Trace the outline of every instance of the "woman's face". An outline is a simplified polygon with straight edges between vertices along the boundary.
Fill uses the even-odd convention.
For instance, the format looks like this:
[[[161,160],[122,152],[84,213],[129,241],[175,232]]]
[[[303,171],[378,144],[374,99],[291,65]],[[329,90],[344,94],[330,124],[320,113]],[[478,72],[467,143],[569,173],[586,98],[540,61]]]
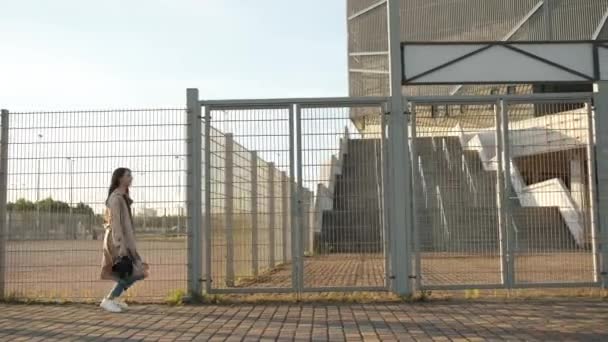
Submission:
[[[130,187],[132,182],[133,178],[130,171],[126,171],[124,175],[121,177],[120,182],[121,186]]]

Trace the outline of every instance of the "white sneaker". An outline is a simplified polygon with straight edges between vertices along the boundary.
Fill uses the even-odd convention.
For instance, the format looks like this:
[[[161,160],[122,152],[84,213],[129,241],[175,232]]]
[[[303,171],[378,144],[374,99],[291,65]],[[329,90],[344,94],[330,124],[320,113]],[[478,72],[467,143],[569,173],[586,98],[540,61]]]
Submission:
[[[115,299],[114,302],[117,306],[123,310],[127,310],[129,307],[127,303],[123,300],[121,300]]]
[[[119,313],[122,312],[122,309],[115,301],[110,299],[104,298],[100,304],[100,307],[109,312],[115,313]]]

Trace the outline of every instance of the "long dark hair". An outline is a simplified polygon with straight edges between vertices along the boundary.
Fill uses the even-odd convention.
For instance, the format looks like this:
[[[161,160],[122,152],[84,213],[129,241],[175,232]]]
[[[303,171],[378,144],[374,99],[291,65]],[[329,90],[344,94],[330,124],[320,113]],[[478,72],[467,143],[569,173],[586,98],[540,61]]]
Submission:
[[[130,173],[131,171],[130,169],[121,167],[114,170],[112,174],[111,183],[108,191],[108,195],[107,199],[110,199],[109,198],[114,191],[120,186],[120,181],[123,176],[127,173]],[[127,196],[128,194],[128,188],[127,190]]]

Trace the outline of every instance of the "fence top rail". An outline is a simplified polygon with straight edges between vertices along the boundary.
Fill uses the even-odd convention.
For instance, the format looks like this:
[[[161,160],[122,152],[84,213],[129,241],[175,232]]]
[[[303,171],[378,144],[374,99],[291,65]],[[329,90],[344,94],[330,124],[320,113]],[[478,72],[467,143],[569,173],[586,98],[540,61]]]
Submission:
[[[513,95],[494,95],[472,96],[421,96],[405,97],[404,100],[411,103],[421,105],[452,104],[456,105],[461,104],[493,104],[502,101],[512,103],[520,103],[557,102],[576,102],[587,101],[593,98],[593,94],[589,92],[579,92],[577,93],[544,93]]]
[[[219,109],[224,110],[262,109],[266,108],[271,109],[287,109],[293,105],[297,105],[301,107],[330,107],[353,106],[378,106],[387,103],[388,97],[335,97],[333,98],[294,98],[272,99],[250,99],[228,100],[205,100],[199,101],[200,105],[215,110]],[[579,92],[577,93],[549,93],[539,94],[501,95],[465,96],[421,96],[403,97],[404,101],[416,104],[452,104],[456,105],[461,104],[492,104],[501,101],[513,103],[522,103],[545,102],[557,101],[562,102],[578,102],[592,100],[593,94],[589,92]]]
[[[96,114],[103,113],[101,114],[112,113],[121,113],[144,112],[158,112],[169,111],[173,112],[182,111],[187,111],[187,108],[183,107],[152,107],[148,108],[114,108],[102,109],[104,108],[96,109],[84,109],[62,110],[57,109],[49,110],[41,110],[37,109],[31,110],[20,110],[10,111],[7,109],[2,109],[2,111],[5,111],[12,115],[46,115],[69,114]]]
[[[199,101],[200,105],[210,107],[213,109],[236,109],[263,108],[288,108],[293,105],[299,105],[308,107],[313,106],[335,107],[338,106],[354,106],[371,105],[375,106],[383,104],[387,101],[387,97],[336,97],[334,98],[295,98],[273,99],[252,99],[230,100],[205,100]]]

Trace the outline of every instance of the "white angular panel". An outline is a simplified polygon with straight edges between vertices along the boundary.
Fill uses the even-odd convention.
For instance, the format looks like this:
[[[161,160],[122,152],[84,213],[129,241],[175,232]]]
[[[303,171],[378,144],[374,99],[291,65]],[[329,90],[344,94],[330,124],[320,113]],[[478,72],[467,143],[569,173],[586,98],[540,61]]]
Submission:
[[[553,62],[585,74],[589,77],[593,77],[593,43],[558,43],[554,44],[550,43],[544,43],[542,44],[513,44],[512,46]]]
[[[404,71],[406,75],[414,75],[419,74],[458,58],[466,55],[484,47],[484,44],[476,45],[462,45],[405,45],[403,48],[404,59],[405,63],[404,68],[407,67]]]
[[[404,77],[404,84],[454,84],[511,83],[562,82],[592,82],[595,77],[594,52],[594,44],[590,42],[574,42],[528,43],[477,43],[471,44],[435,43],[423,44],[415,43],[410,45],[405,43],[403,47]],[[599,66],[606,65],[607,73],[601,73],[601,79],[608,79],[608,49],[600,48]],[[505,47],[505,45],[512,46],[535,56],[528,55]],[[489,45],[491,47],[473,54],[471,53]],[[448,65],[444,65],[454,60],[458,60]]]

